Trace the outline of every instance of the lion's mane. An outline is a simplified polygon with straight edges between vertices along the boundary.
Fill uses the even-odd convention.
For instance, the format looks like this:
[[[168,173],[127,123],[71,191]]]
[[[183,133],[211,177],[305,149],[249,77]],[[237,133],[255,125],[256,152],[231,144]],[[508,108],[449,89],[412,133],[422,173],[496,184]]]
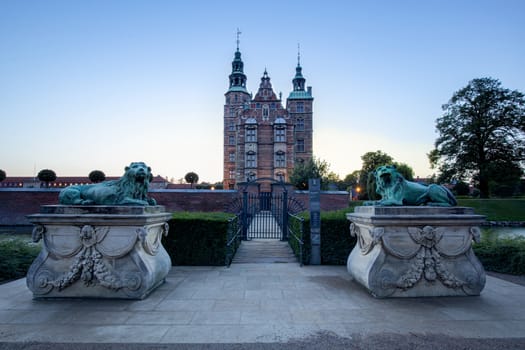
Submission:
[[[446,187],[436,184],[426,185],[406,180],[396,169],[396,167],[391,165],[385,165],[377,168],[374,172],[374,176],[376,183],[376,192],[381,195],[382,199],[378,201],[373,201],[365,203],[367,205],[382,205],[386,206],[401,205],[417,205],[444,206],[456,206],[457,202],[452,193]]]

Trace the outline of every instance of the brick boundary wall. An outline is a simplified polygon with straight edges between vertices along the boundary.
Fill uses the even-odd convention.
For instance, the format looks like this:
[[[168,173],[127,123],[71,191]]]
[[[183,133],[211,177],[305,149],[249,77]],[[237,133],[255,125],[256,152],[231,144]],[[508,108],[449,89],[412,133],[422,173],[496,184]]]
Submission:
[[[243,194],[235,190],[173,190],[159,189],[150,191],[150,196],[156,199],[158,205],[164,205],[169,212],[184,211],[223,212],[231,208],[234,201],[240,199]],[[26,226],[32,224],[27,220],[26,215],[39,213],[41,205],[58,205],[58,196],[60,189],[51,188],[44,189],[11,188],[9,189],[0,189],[0,226],[16,226],[21,225]],[[321,193],[321,210],[328,211],[348,208],[349,195],[346,191],[327,191]],[[308,191],[293,191],[288,195],[299,200],[307,211],[309,206]]]

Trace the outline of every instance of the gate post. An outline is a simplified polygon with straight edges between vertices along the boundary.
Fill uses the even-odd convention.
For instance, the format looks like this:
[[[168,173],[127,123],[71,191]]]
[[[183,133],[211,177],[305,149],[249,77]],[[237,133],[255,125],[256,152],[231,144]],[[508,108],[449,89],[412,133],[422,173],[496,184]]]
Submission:
[[[247,240],[248,222],[248,194],[246,190],[243,191],[242,204],[242,213],[241,217],[242,223],[242,240]]]
[[[287,191],[285,190],[282,195],[282,236],[281,240],[285,241],[288,240],[288,207],[287,203],[288,203],[287,195]]]
[[[321,265],[321,252],[320,248],[321,238],[321,233],[320,204],[320,179],[309,179],[309,191],[310,213],[310,230],[311,246],[311,250],[310,265]]]

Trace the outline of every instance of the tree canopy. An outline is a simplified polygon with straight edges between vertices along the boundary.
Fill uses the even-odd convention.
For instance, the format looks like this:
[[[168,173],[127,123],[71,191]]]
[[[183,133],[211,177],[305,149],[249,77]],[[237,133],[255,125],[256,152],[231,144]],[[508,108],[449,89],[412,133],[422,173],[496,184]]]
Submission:
[[[104,181],[106,177],[105,173],[100,170],[94,170],[90,172],[88,176],[91,182],[96,183],[98,183]]]
[[[4,181],[6,179],[7,175],[5,171],[1,169],[0,170],[0,182]]]
[[[185,180],[186,182],[191,184],[191,187],[193,187],[193,184],[198,182],[199,178],[199,176],[194,172],[188,172],[185,176]]]
[[[328,177],[329,173],[329,164],[325,161],[312,157],[312,158],[303,162],[296,162],[293,170],[290,176],[290,181],[297,189],[302,190],[308,190],[308,180],[312,178],[320,178],[322,186],[327,186],[329,179]]]
[[[478,187],[482,198],[487,198],[490,193],[489,182],[497,180],[496,173],[501,173],[502,167],[511,170],[516,176],[517,183],[522,172],[525,156],[525,100],[522,92],[503,88],[498,80],[491,78],[478,78],[469,82],[467,86],[454,93],[451,99],[442,106],[443,115],[436,120],[436,129],[439,135],[435,143],[435,149],[428,154],[431,165],[440,171],[439,181],[461,180],[468,179],[473,180]]]
[[[346,179],[351,180],[357,176],[358,176],[358,183],[356,184],[359,188],[360,196],[364,199],[379,199],[375,191],[375,180],[373,173],[379,166],[388,165],[394,165],[402,176],[409,181],[413,180],[414,172],[410,166],[404,163],[399,163],[394,161],[393,157],[380,150],[368,152],[361,156],[363,163],[360,171],[355,171],[351,174],[347,175]]]
[[[39,180],[44,182],[47,184],[49,184],[49,182],[55,181],[57,177],[55,172],[53,170],[47,169],[43,169],[41,170],[40,170],[37,176]]]

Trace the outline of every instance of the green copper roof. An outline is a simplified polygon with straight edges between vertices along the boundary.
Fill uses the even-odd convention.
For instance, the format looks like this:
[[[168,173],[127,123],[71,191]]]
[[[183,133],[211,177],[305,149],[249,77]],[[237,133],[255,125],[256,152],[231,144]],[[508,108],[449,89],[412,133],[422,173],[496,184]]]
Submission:
[[[307,91],[293,91],[289,93],[288,99],[313,99],[313,98],[309,92]]]
[[[231,86],[228,90],[228,92],[243,92],[248,93],[248,92],[245,87],[241,86]]]

